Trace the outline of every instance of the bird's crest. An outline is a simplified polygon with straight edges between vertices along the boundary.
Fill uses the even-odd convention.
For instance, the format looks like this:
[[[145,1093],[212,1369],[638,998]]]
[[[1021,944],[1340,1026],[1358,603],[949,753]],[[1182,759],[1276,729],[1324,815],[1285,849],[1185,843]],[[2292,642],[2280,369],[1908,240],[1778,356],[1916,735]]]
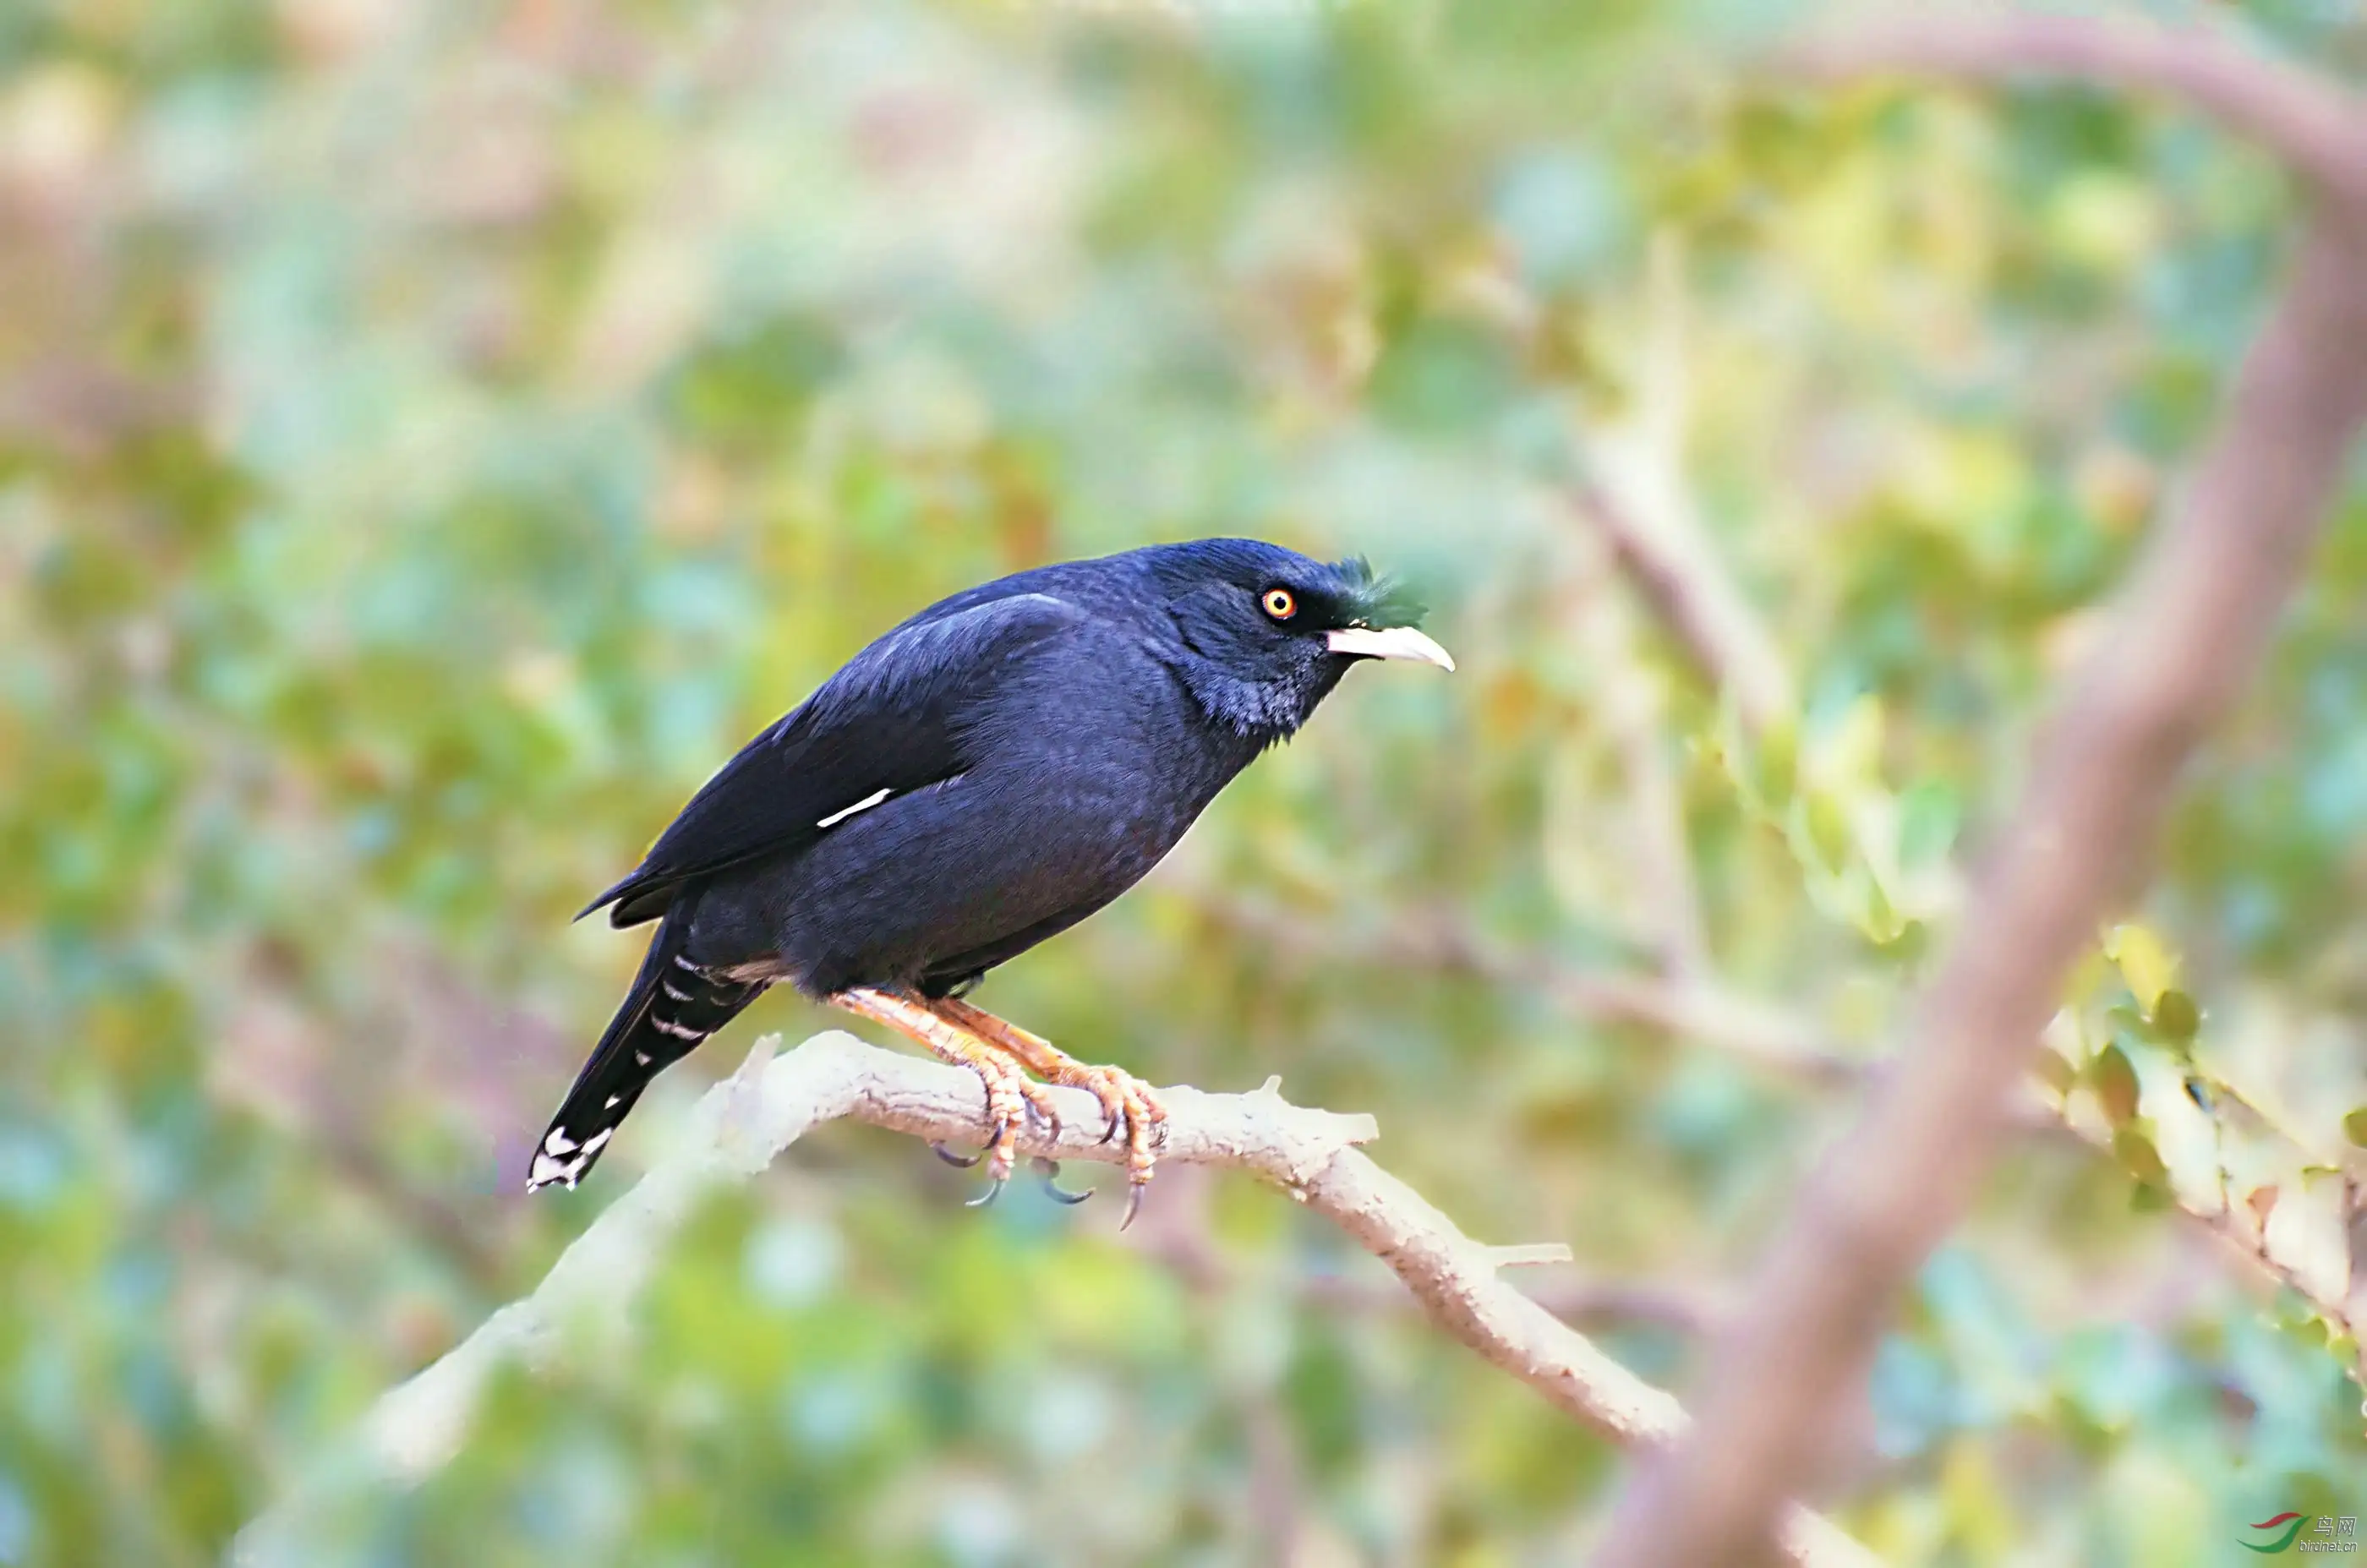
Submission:
[[[1331,569],[1346,587],[1360,623],[1376,627],[1419,626],[1429,607],[1410,587],[1398,579],[1376,576],[1366,558],[1359,555],[1331,564]]]

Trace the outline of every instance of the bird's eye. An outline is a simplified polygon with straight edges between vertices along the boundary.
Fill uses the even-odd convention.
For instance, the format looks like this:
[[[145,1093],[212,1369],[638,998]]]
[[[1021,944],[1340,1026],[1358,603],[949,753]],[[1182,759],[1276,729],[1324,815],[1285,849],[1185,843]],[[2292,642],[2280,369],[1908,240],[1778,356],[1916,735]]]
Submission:
[[[1285,588],[1274,587],[1266,591],[1262,599],[1262,606],[1269,616],[1277,621],[1287,621],[1297,613],[1297,603],[1294,594]]]

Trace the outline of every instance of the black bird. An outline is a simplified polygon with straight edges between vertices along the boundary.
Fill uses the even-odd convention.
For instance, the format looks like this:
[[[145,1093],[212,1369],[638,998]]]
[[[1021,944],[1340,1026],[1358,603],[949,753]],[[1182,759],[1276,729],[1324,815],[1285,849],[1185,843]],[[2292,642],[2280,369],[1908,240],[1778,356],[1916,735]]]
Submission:
[[[1042,1040],[957,998],[989,970],[1089,916],[1143,877],[1228,782],[1266,748],[1294,733],[1358,659],[1418,660],[1453,670],[1446,651],[1415,627],[1421,610],[1356,559],[1328,565],[1257,540],[1215,538],[1028,570],[942,600],[875,641],[710,778],[634,870],[581,912],[608,908],[614,927],[659,922],[638,976],[534,1155],[527,1190],[580,1180],[650,1082],[778,981],[893,1028],[985,1080],[993,1196],[1009,1175],[1022,1116],[1052,1111],[1039,1080],[1088,1088],[1129,1145],[1129,1220],[1152,1171],[1152,1135],[1163,1113],[1150,1088],[1119,1069],[1079,1064]]]

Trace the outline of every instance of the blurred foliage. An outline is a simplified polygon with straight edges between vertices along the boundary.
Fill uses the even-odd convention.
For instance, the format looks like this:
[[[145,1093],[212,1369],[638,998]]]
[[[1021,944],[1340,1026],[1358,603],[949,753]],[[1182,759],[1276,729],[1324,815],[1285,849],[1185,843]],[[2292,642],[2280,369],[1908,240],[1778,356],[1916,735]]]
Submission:
[[[1458,677],[1357,676],[1298,743],[1251,771],[1142,891],[993,978],[985,999],[1084,1053],[1215,1089],[1285,1073],[1294,1099],[1379,1115],[1382,1160],[1490,1240],[1567,1239],[1590,1274],[1692,1292],[1743,1266],[1849,1098],[1683,1039],[1569,1017],[1554,990],[1408,961],[1401,934],[1444,923],[1575,971],[1695,970],[1669,918],[1688,908],[1722,983],[1787,1007],[1867,1055],[1889,1038],[1952,906],[1952,857],[1998,825],[2049,680],[2087,639],[2273,281],[2292,205],[2273,169],[2191,118],[2075,88],[1786,96],[1727,66],[1795,8],[1707,4],[775,5],[21,0],[0,15],[0,1564],[201,1563],[392,1383],[532,1281],[754,1033],[823,1021],[784,996],[661,1086],[584,1192],[527,1203],[522,1155],[639,956],[629,939],[568,922],[719,761],[888,623],[946,592],[1039,560],[1225,531],[1370,557],[1424,585]],[[337,1518],[321,1563],[1536,1562],[1568,1561],[1598,1515],[1617,1456],[1390,1303],[1343,1312],[1320,1287],[1378,1269],[1268,1190],[1172,1171],[1140,1237],[1017,1194],[988,1215],[909,1141],[834,1129],[701,1219],[663,1269],[631,1345],[512,1382],[442,1478]],[[2146,906],[2086,971],[2056,1089],[2093,1093],[2125,1170],[2067,1139],[2018,1145],[1976,1221],[1933,1260],[1875,1371],[1873,1458],[1841,1482],[1843,1520],[1903,1562],[2203,1563],[2271,1512],[2367,1513],[2359,1397],[2312,1317],[2161,1200],[2185,1167],[2161,1117],[2188,1084],[2237,1085],[2303,1145],[2347,1151],[2367,1105],[2367,483],[2353,488],[2260,684],[2195,773]],[[1682,479],[1799,682],[1796,720],[1750,737],[1632,600],[1568,497],[1608,433],[1653,410],[1646,359],[1672,278],[1682,323]],[[2277,47],[2357,76],[2367,32],[2346,6],[2249,6]],[[1601,1325],[1623,1359],[1682,1388],[1696,1337],[1647,1316]],[[1673,877],[1649,825],[1672,815],[1691,859]]]

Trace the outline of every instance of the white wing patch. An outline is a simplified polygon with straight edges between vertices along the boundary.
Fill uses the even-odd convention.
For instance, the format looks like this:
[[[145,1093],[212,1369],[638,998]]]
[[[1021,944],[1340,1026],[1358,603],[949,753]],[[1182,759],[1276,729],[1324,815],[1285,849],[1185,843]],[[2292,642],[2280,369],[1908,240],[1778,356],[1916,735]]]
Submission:
[[[879,805],[889,797],[891,790],[883,787],[866,798],[819,819],[816,824],[817,828],[826,829],[854,815]]]

